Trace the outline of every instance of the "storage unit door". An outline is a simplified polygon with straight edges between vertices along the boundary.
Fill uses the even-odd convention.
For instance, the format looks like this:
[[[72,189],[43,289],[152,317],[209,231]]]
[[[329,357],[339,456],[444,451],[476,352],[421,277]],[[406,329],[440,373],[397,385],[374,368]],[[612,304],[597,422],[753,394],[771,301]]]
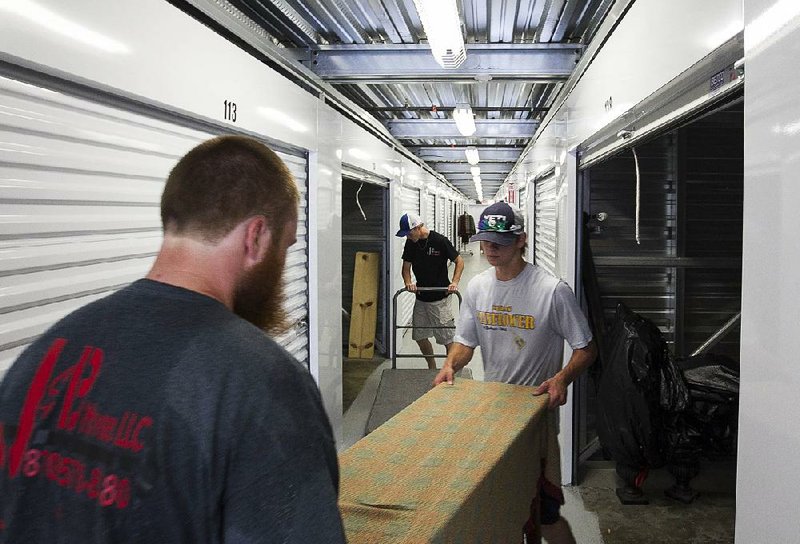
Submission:
[[[420,190],[416,188],[401,186],[401,193],[402,213],[412,213],[420,215]]]
[[[309,367],[309,328],[308,237],[308,229],[307,225],[308,209],[307,191],[308,187],[308,167],[307,156],[303,154],[282,152],[277,149],[273,149],[286,164],[294,177],[300,193],[296,239],[296,243],[289,248],[283,276],[285,301],[284,306],[290,327],[286,332],[274,338],[304,366]]]
[[[213,127],[196,128],[176,117],[174,121],[158,119],[5,78],[0,78],[0,123],[0,199],[0,282],[0,377],[23,350],[56,321],[76,309],[110,293],[147,274],[161,243],[160,199],[166,177],[177,160],[198,143],[212,136]],[[303,195],[298,222],[298,243],[290,249],[286,272],[288,311],[294,323],[305,323],[307,311],[306,159],[279,152],[294,173]],[[279,339],[305,365],[308,360],[308,330],[301,324]]]
[[[534,220],[534,264],[542,267],[558,277],[556,270],[556,178],[553,173],[535,181]]]
[[[429,228],[435,230],[436,212],[436,195],[432,193],[428,193],[426,196],[426,206],[425,215],[423,216],[423,220]]]
[[[454,225],[453,214],[453,201],[448,199],[446,202],[446,227],[445,234],[450,241],[455,245]]]
[[[437,199],[436,222],[436,231],[446,236],[447,236],[446,227],[446,213],[445,198],[441,197]]]
[[[389,240],[386,223],[388,215],[387,211],[388,193],[387,185],[374,183],[350,177],[349,172],[345,172],[342,181],[342,307],[348,314],[352,313],[356,253],[361,252],[373,252],[379,254],[378,279],[378,298],[375,302],[377,306],[375,339],[377,352],[384,353],[387,345],[386,337],[387,309],[387,256]],[[343,321],[343,340],[346,345],[350,337],[350,326],[354,315]],[[393,238],[399,226],[399,222],[391,225]],[[409,212],[418,213],[418,210],[410,209]],[[396,274],[401,274],[398,268]]]
[[[404,212],[412,212],[422,216],[420,208],[421,202],[420,189],[402,186],[401,189],[401,197]],[[397,301],[397,323],[394,325],[402,325],[410,322],[412,316],[415,297],[405,293],[398,296]],[[395,293],[391,293],[392,298]]]

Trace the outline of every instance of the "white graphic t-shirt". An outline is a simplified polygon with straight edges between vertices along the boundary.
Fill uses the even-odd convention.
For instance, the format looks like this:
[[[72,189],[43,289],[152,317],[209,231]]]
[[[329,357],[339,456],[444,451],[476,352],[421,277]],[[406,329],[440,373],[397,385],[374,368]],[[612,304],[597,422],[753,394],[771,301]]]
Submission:
[[[570,287],[539,267],[528,263],[519,275],[508,281],[497,280],[494,266],[471,280],[463,296],[455,341],[473,348],[480,344],[484,366],[485,380],[523,385],[537,385],[556,374],[562,366],[564,339],[575,349],[586,347],[592,339],[590,328]]]

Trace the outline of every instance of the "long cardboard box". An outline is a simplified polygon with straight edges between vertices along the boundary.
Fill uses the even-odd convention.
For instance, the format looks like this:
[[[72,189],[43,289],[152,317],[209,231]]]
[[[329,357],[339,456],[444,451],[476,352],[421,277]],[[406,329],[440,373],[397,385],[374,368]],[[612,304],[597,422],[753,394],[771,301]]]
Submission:
[[[349,544],[480,543],[522,542],[522,528],[528,517],[544,462],[557,466],[555,426],[547,413],[547,395],[534,397],[530,387],[456,379],[455,385],[439,385],[340,455],[341,482],[340,504]]]

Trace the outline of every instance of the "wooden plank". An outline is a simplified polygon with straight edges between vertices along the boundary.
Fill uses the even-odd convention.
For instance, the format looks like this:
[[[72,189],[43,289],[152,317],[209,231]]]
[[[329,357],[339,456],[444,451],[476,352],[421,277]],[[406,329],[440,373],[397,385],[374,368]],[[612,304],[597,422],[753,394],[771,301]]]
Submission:
[[[378,278],[379,274],[380,254],[372,252],[357,252],[355,256],[355,266],[353,280],[353,298],[351,310],[351,324],[350,328],[348,358],[371,359],[374,354],[374,343],[376,328],[377,314]]]

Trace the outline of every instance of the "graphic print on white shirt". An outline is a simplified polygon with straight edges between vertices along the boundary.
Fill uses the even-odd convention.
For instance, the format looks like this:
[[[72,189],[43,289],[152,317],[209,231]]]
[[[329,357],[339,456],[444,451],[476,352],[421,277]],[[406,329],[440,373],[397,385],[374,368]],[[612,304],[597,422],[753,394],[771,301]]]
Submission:
[[[536,385],[551,377],[561,368],[563,356],[563,343],[565,338],[573,349],[585,347],[592,337],[588,324],[569,286],[533,264],[528,264],[518,276],[508,281],[497,281],[495,269],[491,268],[471,280],[464,294],[455,341],[471,347],[480,345],[485,371],[485,380],[526,385]]]

